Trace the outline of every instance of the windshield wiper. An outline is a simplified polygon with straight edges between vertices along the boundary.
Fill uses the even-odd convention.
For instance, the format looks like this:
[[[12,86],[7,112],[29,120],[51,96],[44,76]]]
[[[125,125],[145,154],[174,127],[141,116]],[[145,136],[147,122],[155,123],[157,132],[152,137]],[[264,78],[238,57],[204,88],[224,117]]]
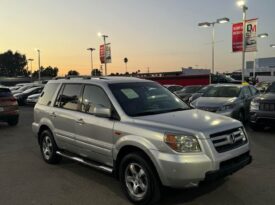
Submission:
[[[151,115],[160,114],[179,111],[189,110],[191,108],[177,108],[175,109],[167,110],[151,111],[147,111],[135,114],[134,116],[138,116]]]

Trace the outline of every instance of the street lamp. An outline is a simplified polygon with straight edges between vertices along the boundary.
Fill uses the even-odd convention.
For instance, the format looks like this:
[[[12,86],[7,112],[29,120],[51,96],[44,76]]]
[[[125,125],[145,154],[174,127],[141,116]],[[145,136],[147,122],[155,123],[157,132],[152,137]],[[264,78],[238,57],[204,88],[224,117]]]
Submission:
[[[254,60],[253,73],[253,77],[255,80],[256,74],[256,65],[257,51],[255,51],[254,54]],[[258,34],[257,37],[261,39],[266,38],[268,37],[268,33],[260,33],[262,34]]]
[[[246,28],[245,30],[246,22],[246,12],[248,9],[248,8],[245,4],[245,0],[238,0],[237,3],[238,6],[242,8],[243,14],[243,44],[242,48],[243,46],[242,53],[242,82],[244,82],[244,78],[245,64],[245,58],[246,46],[246,42],[245,40],[246,38],[245,32]]]
[[[41,72],[40,59],[40,49],[36,49],[36,50],[38,53],[38,81],[42,80],[41,79]]]
[[[93,56],[92,55],[93,51],[97,50],[94,48],[87,48],[87,51],[88,49],[91,53],[91,77],[93,74]]]
[[[106,38],[108,38],[108,36],[106,35],[104,35],[99,32],[98,35],[98,36],[103,38],[104,44],[104,58],[105,72],[105,76],[107,76],[107,70],[106,55]]]
[[[271,44],[270,46],[271,48],[275,48],[275,44]]]
[[[199,27],[203,27],[206,28],[212,26],[212,72],[214,75],[215,69],[215,24],[222,24],[226,23],[230,21],[230,19],[226,17],[218,19],[214,22],[203,22],[198,24]]]

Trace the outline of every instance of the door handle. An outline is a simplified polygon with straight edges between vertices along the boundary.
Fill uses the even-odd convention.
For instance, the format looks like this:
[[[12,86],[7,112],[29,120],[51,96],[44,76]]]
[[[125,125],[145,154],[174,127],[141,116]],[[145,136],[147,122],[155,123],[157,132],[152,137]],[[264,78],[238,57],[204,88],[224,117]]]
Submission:
[[[49,115],[52,117],[56,117],[56,116],[55,112],[53,112]]]
[[[76,122],[81,125],[85,124],[84,120],[81,118],[82,119],[78,119]]]

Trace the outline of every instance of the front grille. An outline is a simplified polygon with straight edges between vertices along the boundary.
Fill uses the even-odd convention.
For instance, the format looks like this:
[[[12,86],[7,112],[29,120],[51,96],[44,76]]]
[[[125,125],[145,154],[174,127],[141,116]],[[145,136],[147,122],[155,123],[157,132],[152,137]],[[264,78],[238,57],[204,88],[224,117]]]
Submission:
[[[273,103],[260,103],[260,105],[259,109],[262,111],[275,111],[275,104]]]
[[[216,111],[220,108],[218,107],[198,107],[198,109],[211,112],[218,112]]]
[[[210,138],[217,152],[221,153],[224,152],[237,148],[247,143],[247,139],[244,132],[242,128],[237,128],[233,129],[222,132],[217,133],[210,135]]]

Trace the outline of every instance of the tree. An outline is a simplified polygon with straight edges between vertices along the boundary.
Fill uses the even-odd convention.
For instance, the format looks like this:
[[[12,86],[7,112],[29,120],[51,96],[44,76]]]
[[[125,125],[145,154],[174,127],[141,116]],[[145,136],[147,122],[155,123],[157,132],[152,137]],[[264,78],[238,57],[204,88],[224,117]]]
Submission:
[[[96,68],[92,70],[92,76],[102,76],[102,72],[98,69]]]
[[[11,50],[8,50],[7,52],[0,54],[0,76],[6,76],[10,77],[21,76],[26,76],[28,75],[27,70],[25,67],[27,64],[27,60],[25,55],[21,54],[18,52],[13,53]]]
[[[58,74],[59,69],[57,67],[53,67],[49,66],[45,68],[43,67],[42,66],[40,70],[41,74],[41,77],[56,77]],[[38,77],[38,71],[34,71],[32,75],[34,77]]]
[[[75,76],[79,76],[79,72],[75,70],[71,70],[67,72],[69,73],[67,75]]]

